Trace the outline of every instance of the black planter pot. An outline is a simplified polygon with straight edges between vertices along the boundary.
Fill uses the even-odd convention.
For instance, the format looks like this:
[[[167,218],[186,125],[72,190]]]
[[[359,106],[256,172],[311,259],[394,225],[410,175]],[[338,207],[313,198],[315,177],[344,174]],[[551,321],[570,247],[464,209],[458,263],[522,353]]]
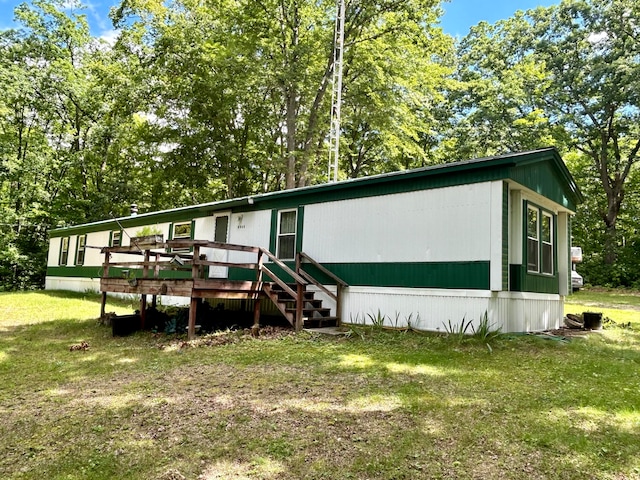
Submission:
[[[603,314],[599,312],[584,312],[583,314],[584,328],[586,329],[597,330],[602,328],[602,320]]]

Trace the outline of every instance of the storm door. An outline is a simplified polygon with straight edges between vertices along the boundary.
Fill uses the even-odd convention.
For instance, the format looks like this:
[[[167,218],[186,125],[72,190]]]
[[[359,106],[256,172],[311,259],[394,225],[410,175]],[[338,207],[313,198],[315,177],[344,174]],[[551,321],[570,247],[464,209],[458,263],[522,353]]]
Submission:
[[[228,243],[229,223],[230,216],[227,212],[223,214],[214,214],[214,242],[221,243]],[[224,266],[218,266],[212,265],[210,267],[209,274],[210,278],[227,278],[228,274],[228,267]],[[228,250],[222,249],[211,249],[211,261],[228,262]]]

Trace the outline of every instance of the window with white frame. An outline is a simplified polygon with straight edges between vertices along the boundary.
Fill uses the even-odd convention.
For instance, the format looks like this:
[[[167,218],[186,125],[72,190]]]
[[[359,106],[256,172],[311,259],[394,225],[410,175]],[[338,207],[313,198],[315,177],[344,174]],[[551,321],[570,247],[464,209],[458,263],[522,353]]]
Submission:
[[[69,237],[64,237],[61,241],[61,245],[60,258],[59,265],[64,266],[66,266],[68,261],[69,243]]]
[[[541,209],[533,205],[527,205],[527,271],[531,273],[539,273],[547,275],[554,275],[554,218],[552,214]]]
[[[121,246],[121,230],[111,231],[111,247],[117,247]]]
[[[192,240],[192,222],[173,223],[172,230],[172,240]],[[187,247],[182,247],[180,248],[173,248],[172,251],[175,252],[189,252],[191,248]]]
[[[295,257],[296,231],[297,219],[297,210],[286,210],[279,212],[278,219],[277,252],[277,258],[285,260],[293,260]]]
[[[86,244],[86,235],[79,235],[77,241],[76,264],[77,265],[82,265],[84,264]]]

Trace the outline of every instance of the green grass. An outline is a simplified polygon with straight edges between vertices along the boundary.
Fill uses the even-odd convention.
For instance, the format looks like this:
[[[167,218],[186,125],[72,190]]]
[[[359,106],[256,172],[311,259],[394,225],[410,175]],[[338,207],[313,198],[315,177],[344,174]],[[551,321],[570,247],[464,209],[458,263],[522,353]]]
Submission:
[[[532,336],[502,336],[491,340],[491,350],[479,339],[458,340],[431,334],[364,329],[349,338],[283,334],[257,338],[228,332],[187,346],[178,338],[139,333],[127,338],[112,338],[110,330],[96,323],[100,300],[94,295],[47,293],[0,294],[0,479],[166,479],[173,478],[204,479],[385,479],[477,478],[640,479],[640,319],[631,302],[622,309],[601,308],[612,318],[629,319],[632,329],[612,328],[565,344]],[[582,310],[592,299],[587,292],[567,306]],[[89,342],[89,351],[69,351],[70,344]],[[119,313],[132,310],[125,305],[118,305]]]

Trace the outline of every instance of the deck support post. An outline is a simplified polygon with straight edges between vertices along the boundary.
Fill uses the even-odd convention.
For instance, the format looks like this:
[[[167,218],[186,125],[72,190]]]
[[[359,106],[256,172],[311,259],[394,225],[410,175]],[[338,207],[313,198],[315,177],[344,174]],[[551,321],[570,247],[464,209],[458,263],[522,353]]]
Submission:
[[[189,312],[188,335],[188,340],[193,340],[195,337],[195,329],[197,310],[198,303],[199,299],[191,297]]]
[[[255,328],[259,327],[260,320],[261,300],[261,296],[262,295],[259,294],[255,295],[254,303],[253,316],[253,325]]]
[[[100,317],[102,320],[105,316],[105,312],[106,306],[107,292],[105,291],[102,292],[101,309]]]
[[[336,312],[337,322],[336,324],[339,328],[342,324],[342,292],[343,286],[338,282],[336,282]]]
[[[147,296],[148,295],[145,294],[141,295],[140,309],[141,307],[140,314],[140,326],[141,330],[144,330],[145,326],[146,315],[147,303]]]
[[[302,317],[303,317],[304,290],[302,283],[297,282],[297,296],[296,307],[295,326],[296,333],[302,330],[303,321]]]

